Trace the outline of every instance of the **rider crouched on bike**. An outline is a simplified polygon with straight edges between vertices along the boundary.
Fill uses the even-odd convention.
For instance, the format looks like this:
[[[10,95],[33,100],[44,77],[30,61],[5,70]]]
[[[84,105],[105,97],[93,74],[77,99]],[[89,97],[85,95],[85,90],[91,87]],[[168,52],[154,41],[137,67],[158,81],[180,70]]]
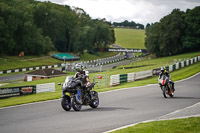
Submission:
[[[169,81],[172,85],[173,92],[174,90],[175,92],[174,83],[171,79],[171,77],[169,73],[169,72],[166,71],[165,67],[161,67],[161,73],[160,71],[158,81],[162,76],[163,74],[167,76],[169,79]]]
[[[75,67],[76,72],[77,71],[74,77],[76,78],[80,78],[83,83],[85,88],[87,88],[91,87],[91,85],[89,81],[89,72],[84,70],[83,71],[83,66],[80,64],[76,64]],[[82,103],[81,97],[81,93],[82,93],[81,89],[78,89],[77,92],[77,98],[76,98],[79,103]],[[66,90],[62,90],[62,97],[66,95],[65,94]]]
[[[80,64],[76,64],[75,67],[76,72],[77,71],[74,77],[76,78],[80,78],[84,85],[84,86],[86,89],[90,87],[91,85],[90,81],[89,80],[89,72],[85,70],[83,70],[83,66]],[[82,102],[81,95],[82,97],[81,93],[82,95],[82,91],[83,90],[79,89],[77,91],[77,98],[76,98],[79,103],[83,103]]]

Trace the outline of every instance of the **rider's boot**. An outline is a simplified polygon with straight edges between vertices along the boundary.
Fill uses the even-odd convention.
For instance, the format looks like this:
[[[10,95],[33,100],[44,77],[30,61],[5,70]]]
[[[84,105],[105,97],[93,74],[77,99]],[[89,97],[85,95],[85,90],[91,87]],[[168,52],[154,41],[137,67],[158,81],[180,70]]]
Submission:
[[[79,88],[77,91],[76,97],[76,101],[80,104],[82,104],[81,94],[81,90]]]
[[[63,98],[65,96],[65,92],[63,91],[62,90],[62,94],[61,98]]]

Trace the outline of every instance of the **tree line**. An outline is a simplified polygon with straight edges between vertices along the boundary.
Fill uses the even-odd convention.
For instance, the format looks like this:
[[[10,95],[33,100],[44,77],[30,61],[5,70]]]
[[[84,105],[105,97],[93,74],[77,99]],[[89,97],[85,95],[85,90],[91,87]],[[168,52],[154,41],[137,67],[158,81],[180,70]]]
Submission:
[[[151,24],[147,24],[146,29],[145,47],[148,49],[150,53],[154,54],[159,57],[161,56],[165,56],[179,54],[185,52],[189,52],[196,51],[200,50],[200,6],[199,6],[192,9],[187,9],[186,12],[180,11],[180,9],[175,9],[168,15],[164,17],[158,22]]]
[[[135,23],[134,21],[128,22],[130,21],[126,20],[122,22],[113,22],[112,26],[113,25],[115,27],[124,27],[129,28],[140,29],[144,29],[144,25],[143,24]]]
[[[83,9],[77,8],[72,8],[67,5],[60,5],[49,2],[42,2],[31,0],[1,0],[0,3],[0,55],[18,55],[22,50],[27,55],[45,54],[52,50],[56,50],[62,52],[73,52],[82,53],[86,50],[93,53],[95,47],[96,48],[106,47],[115,42],[114,30],[111,26],[111,23],[107,22],[103,19],[102,20],[96,19],[92,19]]]

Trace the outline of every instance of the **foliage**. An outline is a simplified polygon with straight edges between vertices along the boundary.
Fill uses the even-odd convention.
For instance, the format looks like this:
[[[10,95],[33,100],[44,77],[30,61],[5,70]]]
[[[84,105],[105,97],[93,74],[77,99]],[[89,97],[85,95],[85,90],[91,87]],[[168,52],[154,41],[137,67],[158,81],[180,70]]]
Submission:
[[[31,0],[0,0],[0,44],[1,42],[0,50],[0,54],[11,55],[18,55],[22,51],[24,51],[26,55],[32,55],[45,54],[50,51],[55,49],[61,52],[78,52],[83,53],[84,50],[92,51],[94,47],[98,44],[104,47],[111,44],[115,42],[113,31],[110,24],[105,21],[101,20],[92,20],[91,18],[83,9],[77,8],[72,9],[72,8],[66,5],[59,5],[49,2],[42,2]]]
[[[200,18],[200,6],[198,7],[193,8],[195,9],[189,10],[189,9],[185,12],[178,10],[180,9],[175,9],[168,15],[162,18],[160,21],[150,25],[148,23],[147,25],[146,32],[145,45],[148,50],[152,53],[159,57],[161,56],[165,56],[179,54],[183,52],[194,51],[200,50],[200,22],[199,24]]]
[[[144,29],[144,25],[137,23],[133,22],[135,21],[128,22],[130,21],[126,20],[123,22],[113,22],[113,26],[116,27],[124,27],[138,29]]]
[[[183,45],[184,51],[193,51],[197,49],[200,49],[200,22],[199,24],[200,20],[200,6],[195,8],[192,10],[187,9],[189,10],[187,10],[185,16],[184,14],[186,24],[187,26],[185,30],[185,33],[183,37]]]

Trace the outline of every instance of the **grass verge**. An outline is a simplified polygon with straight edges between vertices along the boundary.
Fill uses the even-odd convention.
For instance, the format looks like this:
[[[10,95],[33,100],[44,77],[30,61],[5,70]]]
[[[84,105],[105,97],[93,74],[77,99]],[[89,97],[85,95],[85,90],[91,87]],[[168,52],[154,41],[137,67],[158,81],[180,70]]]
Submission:
[[[145,37],[145,30],[134,29],[122,28],[115,28],[114,31],[115,31],[116,41],[115,43],[118,45],[119,45],[124,48],[129,48],[142,49],[146,49],[144,45]]]
[[[1,99],[0,102],[0,107],[5,107],[9,106],[22,104],[35,102],[61,98],[61,86],[58,86],[57,83],[61,83],[64,81],[65,77],[66,76],[61,76],[63,77],[59,77],[45,80],[45,83],[48,83],[55,82],[56,86],[55,85],[56,91],[57,92],[49,92],[36,94],[24,96],[8,98],[6,99]],[[105,88],[95,88],[96,91],[100,92],[118,89],[131,87],[142,86],[150,84],[153,84],[158,82],[157,80],[157,76],[156,76],[143,80],[139,80],[134,82],[126,83],[122,84],[118,86]],[[174,81],[186,78],[199,72],[200,72],[200,62],[197,63],[192,65],[184,68],[182,68],[171,73],[172,78]],[[26,82],[20,83],[16,85],[12,85],[1,86],[4,87],[20,86],[27,85],[33,85],[40,84],[44,83],[44,80],[37,80],[39,81]]]
[[[200,131],[200,117],[192,117],[190,118],[180,119],[170,120],[160,121],[150,122],[146,123],[138,124],[134,126],[119,130],[112,132],[113,133],[163,133],[161,132],[166,133],[199,133]]]

